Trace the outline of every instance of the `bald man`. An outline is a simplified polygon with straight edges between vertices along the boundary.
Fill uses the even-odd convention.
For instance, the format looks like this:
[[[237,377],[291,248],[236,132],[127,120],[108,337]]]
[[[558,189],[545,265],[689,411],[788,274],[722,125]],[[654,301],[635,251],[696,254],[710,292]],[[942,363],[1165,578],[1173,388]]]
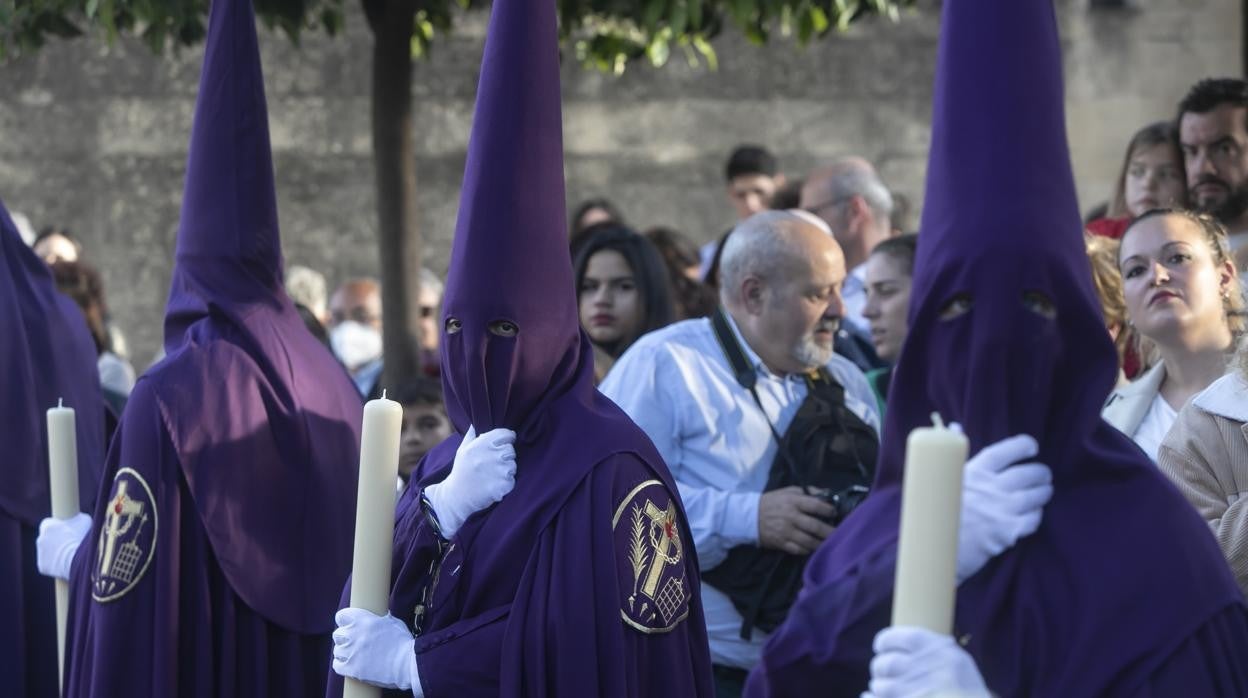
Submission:
[[[725,244],[721,269],[721,308],[710,318],[687,320],[642,337],[620,358],[599,388],[645,430],[666,461],[680,490],[704,575],[702,593],[718,695],[737,695],[768,634],[783,618],[796,593],[805,560],[846,513],[849,490],[869,484],[877,445],[878,420],[864,375],[849,361],[833,352],[833,341],[844,310],[840,292],[846,276],[845,259],[837,243],[809,213],[769,211],[756,214],[738,226]],[[818,453],[804,450],[797,442],[826,444]]]
[[[844,255],[847,272],[843,293],[845,308],[844,319],[857,329],[869,333],[869,326],[862,314],[866,302],[865,283],[865,263],[872,249],[881,241],[892,235],[891,217],[894,200],[869,161],[857,156],[843,158],[809,173],[801,190],[800,208],[822,218],[831,229]]]

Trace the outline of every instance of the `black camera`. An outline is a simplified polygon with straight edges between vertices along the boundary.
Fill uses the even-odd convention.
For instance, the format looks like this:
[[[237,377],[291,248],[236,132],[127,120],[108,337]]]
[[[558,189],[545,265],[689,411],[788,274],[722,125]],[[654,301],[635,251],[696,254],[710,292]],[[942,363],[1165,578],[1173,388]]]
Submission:
[[[852,485],[840,490],[824,490],[817,495],[833,506],[833,512],[829,518],[829,522],[839,526],[866,498],[870,491],[868,487],[861,485]]]

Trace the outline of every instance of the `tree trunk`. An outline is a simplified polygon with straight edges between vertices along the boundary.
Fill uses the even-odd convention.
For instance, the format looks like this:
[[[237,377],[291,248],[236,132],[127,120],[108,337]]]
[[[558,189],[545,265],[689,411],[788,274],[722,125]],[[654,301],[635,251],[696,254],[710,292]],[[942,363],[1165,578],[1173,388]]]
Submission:
[[[411,83],[413,67],[411,48],[415,17],[415,3],[408,0],[363,0],[364,9],[374,36],[372,98],[372,126],[377,198],[379,245],[383,311],[384,363],[383,386],[394,387],[418,375],[420,370],[419,333],[419,271],[421,263],[421,241],[416,219],[416,188],[412,125]]]

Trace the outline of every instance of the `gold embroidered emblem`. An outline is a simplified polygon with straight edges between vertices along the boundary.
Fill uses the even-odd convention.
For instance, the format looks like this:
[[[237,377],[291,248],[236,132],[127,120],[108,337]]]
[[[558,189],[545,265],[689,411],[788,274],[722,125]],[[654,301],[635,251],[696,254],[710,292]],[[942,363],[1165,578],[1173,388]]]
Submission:
[[[155,501],[149,486],[139,473],[129,468],[120,468],[115,478],[97,542],[97,559],[92,575],[92,596],[98,602],[109,602],[120,598],[133,589],[143,577],[154,556],[158,520]]]
[[[645,633],[668,632],[688,615],[689,589],[685,569],[684,543],[679,526],[680,518],[674,501],[664,485],[658,480],[650,480],[640,484],[629,493],[617,508],[613,520],[617,551],[626,551],[626,565],[620,565],[627,584],[621,585],[628,593],[620,613],[625,623]]]

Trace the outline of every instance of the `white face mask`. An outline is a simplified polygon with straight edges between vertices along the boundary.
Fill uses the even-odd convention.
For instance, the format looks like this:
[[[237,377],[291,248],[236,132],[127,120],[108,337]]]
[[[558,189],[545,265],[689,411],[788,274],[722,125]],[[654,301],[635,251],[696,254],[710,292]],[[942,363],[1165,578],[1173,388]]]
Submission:
[[[383,348],[381,332],[359,322],[347,320],[337,325],[330,332],[330,341],[332,349],[348,370],[353,372],[365,365],[381,357]]]

